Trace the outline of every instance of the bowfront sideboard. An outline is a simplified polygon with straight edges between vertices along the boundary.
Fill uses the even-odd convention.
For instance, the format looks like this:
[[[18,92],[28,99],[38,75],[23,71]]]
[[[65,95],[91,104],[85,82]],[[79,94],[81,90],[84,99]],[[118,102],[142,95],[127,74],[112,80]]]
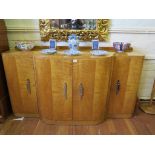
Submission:
[[[3,60],[6,77],[13,111],[16,116],[40,117],[45,122],[51,124],[97,124],[101,122],[106,118],[130,118],[133,114],[136,103],[138,86],[143,63],[144,56],[138,53],[132,52],[128,52],[120,54],[118,53],[110,52],[105,56],[93,56],[88,52],[83,52],[78,56],[67,56],[63,54],[63,51],[58,51],[57,54],[51,55],[47,55],[43,54],[39,51],[34,51],[24,52],[15,51],[11,52],[3,53]]]

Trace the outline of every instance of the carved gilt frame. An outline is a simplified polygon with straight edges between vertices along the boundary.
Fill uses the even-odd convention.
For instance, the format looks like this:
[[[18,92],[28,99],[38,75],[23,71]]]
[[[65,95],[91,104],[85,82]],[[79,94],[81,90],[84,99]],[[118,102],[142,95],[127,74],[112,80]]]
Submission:
[[[81,41],[89,41],[93,39],[99,39],[100,41],[104,41],[108,40],[109,28],[109,19],[97,19],[97,26],[96,30],[78,30],[58,29],[53,29],[51,28],[51,24],[50,19],[40,19],[39,22],[40,30],[41,40],[44,41],[48,41],[50,39],[56,39],[58,41],[64,41],[68,40],[68,36],[71,34],[75,34],[79,36]]]

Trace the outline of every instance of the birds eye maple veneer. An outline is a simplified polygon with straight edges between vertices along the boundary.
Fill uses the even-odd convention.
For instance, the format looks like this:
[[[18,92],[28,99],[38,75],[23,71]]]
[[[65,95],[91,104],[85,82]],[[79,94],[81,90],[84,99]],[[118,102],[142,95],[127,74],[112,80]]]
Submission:
[[[13,110],[15,115],[22,116],[39,116],[44,122],[52,124],[96,124],[102,122],[106,117],[119,118],[127,118],[132,116],[136,102],[137,96],[138,85],[144,57],[143,55],[133,52],[120,54],[116,54],[113,52],[109,52],[107,56],[94,56],[90,55],[89,51],[82,52],[81,56],[65,56],[62,52],[58,50],[58,53],[53,55],[45,55],[40,53],[40,51],[18,52],[13,52],[3,53],[3,61]]]

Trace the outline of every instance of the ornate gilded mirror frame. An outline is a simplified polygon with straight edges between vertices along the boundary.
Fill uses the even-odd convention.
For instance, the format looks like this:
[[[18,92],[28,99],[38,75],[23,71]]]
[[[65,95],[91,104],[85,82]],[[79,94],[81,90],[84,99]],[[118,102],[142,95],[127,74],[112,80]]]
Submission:
[[[96,20],[97,22],[96,30],[77,30],[59,29],[51,28],[51,24],[50,19],[40,19],[39,22],[40,30],[41,40],[44,41],[48,41],[50,39],[56,39],[58,41],[64,41],[68,40],[68,36],[71,34],[75,34],[79,36],[81,41],[89,41],[93,39],[99,39],[99,41],[106,41],[108,39],[109,29],[109,19],[98,19]]]

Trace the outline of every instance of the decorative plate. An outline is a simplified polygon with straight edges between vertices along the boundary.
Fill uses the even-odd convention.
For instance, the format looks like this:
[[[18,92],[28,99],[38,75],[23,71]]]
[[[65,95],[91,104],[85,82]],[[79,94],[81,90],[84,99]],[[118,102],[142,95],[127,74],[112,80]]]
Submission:
[[[80,51],[76,50],[67,50],[63,52],[65,53],[63,54],[71,56],[72,55],[79,55],[80,53]]]
[[[92,50],[90,53],[93,55],[98,56],[107,55],[109,53],[107,51],[101,50]]]
[[[43,49],[41,52],[41,53],[46,54],[52,54],[56,53],[56,50],[54,49]]]

